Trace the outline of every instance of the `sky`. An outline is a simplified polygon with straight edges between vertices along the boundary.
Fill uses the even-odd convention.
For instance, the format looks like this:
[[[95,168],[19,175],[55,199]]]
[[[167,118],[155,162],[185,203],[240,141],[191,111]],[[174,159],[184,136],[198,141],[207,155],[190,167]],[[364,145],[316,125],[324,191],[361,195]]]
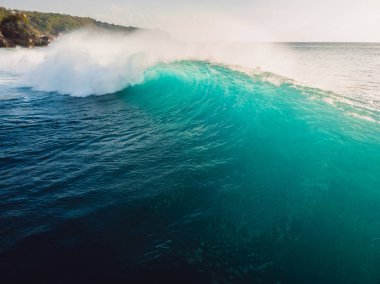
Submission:
[[[0,0],[0,5],[9,8],[64,13],[81,16],[88,16],[100,20],[118,24],[164,30],[170,33],[175,39],[194,41],[277,41],[288,42],[293,41],[368,42],[380,42],[380,0],[252,0],[176,0],[72,0],[56,1],[52,0]]]

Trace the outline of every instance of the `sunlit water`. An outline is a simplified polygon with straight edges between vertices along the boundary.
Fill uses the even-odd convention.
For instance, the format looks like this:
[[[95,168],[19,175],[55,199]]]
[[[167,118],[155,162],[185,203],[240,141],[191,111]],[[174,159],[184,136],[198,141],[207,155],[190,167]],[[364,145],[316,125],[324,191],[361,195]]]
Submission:
[[[380,170],[379,78],[380,44],[281,44],[281,53],[273,52],[273,60],[258,64],[262,70],[190,60],[154,64],[143,71],[142,81],[113,94],[81,97],[38,91],[22,86],[22,82],[32,82],[29,87],[41,90],[41,80],[21,80],[18,73],[1,70],[0,83],[0,280],[49,283],[125,281],[155,283],[378,283],[380,279]],[[20,51],[0,50],[0,60],[9,54]],[[102,80],[102,73],[97,73],[98,82]],[[57,92],[68,86],[58,85]]]

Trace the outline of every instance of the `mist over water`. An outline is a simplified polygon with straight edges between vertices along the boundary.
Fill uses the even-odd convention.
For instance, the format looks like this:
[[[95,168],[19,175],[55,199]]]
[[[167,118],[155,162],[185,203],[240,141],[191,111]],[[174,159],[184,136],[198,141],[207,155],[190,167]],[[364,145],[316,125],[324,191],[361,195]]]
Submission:
[[[379,89],[378,70],[380,46],[375,44],[308,44],[192,43],[154,40],[143,34],[126,37],[115,34],[97,34],[87,31],[79,31],[60,38],[48,48],[35,49],[0,50],[0,270],[2,279],[22,282],[34,280],[44,283],[90,282],[243,283],[374,283],[380,282],[380,216],[378,208],[380,201],[380,172]]]
[[[275,60],[271,59],[271,45],[252,47],[248,50],[241,47],[222,43],[194,43],[169,40],[156,40],[152,35],[141,32],[128,36],[116,33],[86,30],[81,30],[61,37],[47,48],[31,50],[18,50],[14,52],[2,52],[1,57],[2,62],[0,70],[20,75],[19,85],[30,87],[36,90],[49,91],[78,96],[99,95],[113,93],[143,81],[145,70],[159,63],[171,62],[181,60],[198,60],[249,68],[257,67],[264,63],[269,66],[273,64]]]

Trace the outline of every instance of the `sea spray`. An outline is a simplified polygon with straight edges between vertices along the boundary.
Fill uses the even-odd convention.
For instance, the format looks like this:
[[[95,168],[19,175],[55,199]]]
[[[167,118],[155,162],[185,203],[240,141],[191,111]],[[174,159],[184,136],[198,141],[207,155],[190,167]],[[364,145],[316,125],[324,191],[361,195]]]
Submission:
[[[238,48],[226,48],[224,44],[196,43],[187,43],[168,40],[157,40],[142,32],[127,36],[126,34],[85,30],[81,30],[62,36],[47,48],[30,50],[18,50],[14,52],[0,54],[0,70],[20,74],[19,85],[29,87],[40,91],[55,92],[77,96],[99,95],[113,93],[140,82],[144,79],[144,71],[158,63],[171,62],[181,60],[201,60],[230,65],[236,65],[251,68],[259,66],[265,61],[267,66],[271,61],[269,51],[262,48],[251,49],[242,53]]]

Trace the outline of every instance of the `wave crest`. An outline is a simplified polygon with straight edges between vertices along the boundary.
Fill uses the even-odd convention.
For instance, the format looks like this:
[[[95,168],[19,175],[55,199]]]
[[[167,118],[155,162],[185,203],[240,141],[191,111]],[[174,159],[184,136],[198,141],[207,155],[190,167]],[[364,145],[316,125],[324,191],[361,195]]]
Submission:
[[[288,85],[313,98],[317,98],[337,108],[342,109],[351,116],[363,118],[372,121],[378,121],[379,112],[370,105],[345,96],[310,87],[278,74],[287,74],[282,62],[277,62],[272,56],[271,46],[267,44],[263,47],[242,51],[238,46],[226,48],[224,44],[190,43],[184,43],[173,41],[152,39],[148,34],[138,33],[128,36],[117,33],[82,30],[62,36],[49,47],[30,50],[20,48],[0,52],[0,63],[1,83],[31,88],[37,91],[54,92],[79,97],[114,93],[147,80],[146,75],[152,76],[152,72],[146,72],[159,64],[180,61],[204,61],[249,75],[253,79],[270,83],[277,86]],[[170,71],[185,80],[196,80],[194,72],[190,74],[178,67]],[[201,74],[205,79],[211,74]],[[4,74],[9,75],[10,79],[4,78]],[[282,52],[276,46],[276,53]],[[262,70],[275,70],[275,73]]]
[[[152,39],[150,34],[138,33],[128,36],[116,33],[82,30],[62,36],[47,48],[43,48],[30,50],[18,49],[4,53],[0,53],[0,71],[16,74],[19,78],[18,85],[24,87],[30,87],[34,90],[40,91],[55,92],[77,96],[99,95],[113,93],[135,84],[142,82],[144,78],[144,71],[158,63],[164,63],[182,60],[199,60],[252,68],[274,62],[271,58],[271,52],[269,46],[252,49],[246,52],[241,52],[240,47],[234,47],[226,48],[224,44],[198,43],[183,43],[175,41]]]

